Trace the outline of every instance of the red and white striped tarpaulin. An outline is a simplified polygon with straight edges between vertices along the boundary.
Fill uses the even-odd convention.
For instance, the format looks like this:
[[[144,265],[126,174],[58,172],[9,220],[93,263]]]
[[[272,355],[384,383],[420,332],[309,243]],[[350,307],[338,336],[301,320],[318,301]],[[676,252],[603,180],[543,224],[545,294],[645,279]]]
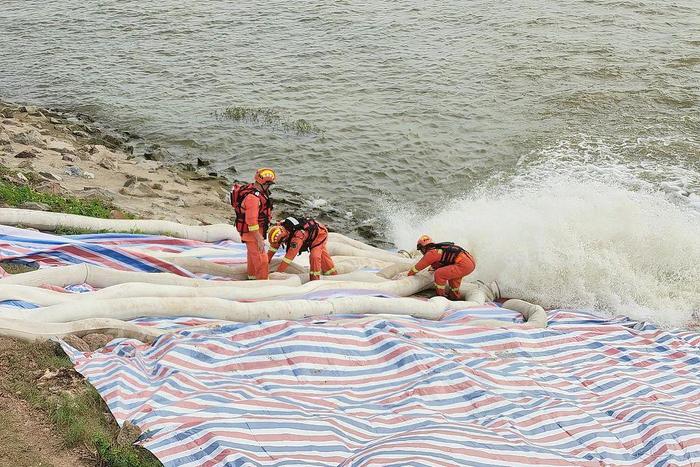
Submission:
[[[469,325],[472,319],[488,317],[513,322],[518,314],[493,305],[457,311],[439,321],[371,316],[347,316],[299,321],[272,321],[201,328],[207,320],[196,318],[143,318],[134,321],[173,330],[150,345],[119,338],[97,352],[81,353],[63,343],[76,367],[97,389],[120,424],[128,419],[144,431],[139,442],[168,466],[258,465],[307,466],[580,465],[700,465],[700,334],[686,331],[666,331],[624,318],[604,319],[582,311],[566,310],[550,311],[548,329],[487,329]],[[60,262],[80,262],[81,249],[93,263],[102,255],[135,270],[162,270],[166,267],[143,256],[122,257],[121,242],[182,250],[202,246],[160,237],[129,236],[79,237],[32,246],[32,240],[18,238],[0,237],[0,250],[50,266],[51,250],[59,252]],[[221,244],[221,261],[242,256],[239,245]],[[7,302],[2,306],[32,306]]]

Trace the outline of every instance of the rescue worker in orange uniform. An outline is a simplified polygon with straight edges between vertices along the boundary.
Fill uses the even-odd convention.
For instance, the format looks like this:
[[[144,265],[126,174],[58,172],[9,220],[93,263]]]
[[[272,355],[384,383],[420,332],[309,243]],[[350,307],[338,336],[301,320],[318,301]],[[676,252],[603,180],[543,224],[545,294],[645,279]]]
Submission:
[[[269,168],[261,168],[256,171],[253,183],[245,185],[234,185],[231,194],[231,204],[235,211],[236,217],[235,224],[236,228],[241,235],[241,240],[245,243],[247,251],[247,271],[248,279],[256,279],[263,280],[268,278],[268,257],[265,251],[265,238],[272,220],[272,212],[273,204],[270,191],[277,178],[275,172]]]
[[[422,235],[417,242],[417,248],[423,255],[422,259],[409,271],[408,275],[412,276],[429,266],[434,270],[434,278],[437,296],[445,296],[451,300],[459,300],[461,296],[459,290],[463,278],[473,272],[476,266],[475,260],[469,252],[451,242],[435,243],[428,235]]]
[[[310,251],[310,280],[319,280],[322,273],[326,275],[333,275],[337,274],[331,257],[327,250],[328,229],[324,225],[312,219],[288,217],[283,221],[269,229],[268,239],[270,246],[268,257],[268,262],[281,245],[285,245],[286,251],[285,255],[276,272],[284,272],[298,254],[304,251]]]

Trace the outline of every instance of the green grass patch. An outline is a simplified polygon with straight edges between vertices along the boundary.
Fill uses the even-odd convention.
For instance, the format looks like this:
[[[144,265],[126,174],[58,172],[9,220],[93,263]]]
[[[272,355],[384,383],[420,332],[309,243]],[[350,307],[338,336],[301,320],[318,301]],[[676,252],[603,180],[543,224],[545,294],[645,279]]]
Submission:
[[[71,235],[98,234],[107,233],[119,233],[142,234],[146,234],[143,231],[136,229],[125,230],[119,231],[104,229],[96,230],[73,227],[60,226],[51,233],[62,236]]]
[[[109,218],[113,207],[100,200],[94,199],[82,199],[41,192],[35,190],[29,186],[23,185],[17,185],[4,181],[0,181],[0,201],[15,207],[27,202],[39,202],[48,205],[52,211],[101,218]]]
[[[217,115],[223,118],[235,121],[250,123],[268,127],[301,136],[318,136],[323,134],[323,130],[314,124],[304,119],[299,119],[293,120],[280,115],[278,111],[270,108],[257,108],[238,106],[234,106],[226,109],[221,113]]]

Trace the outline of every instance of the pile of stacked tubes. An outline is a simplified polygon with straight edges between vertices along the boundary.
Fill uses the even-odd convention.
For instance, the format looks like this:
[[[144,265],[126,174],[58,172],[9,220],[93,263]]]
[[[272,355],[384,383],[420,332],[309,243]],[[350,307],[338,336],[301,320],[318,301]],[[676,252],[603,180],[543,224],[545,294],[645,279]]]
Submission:
[[[265,320],[294,320],[317,316],[344,314],[398,315],[437,320],[451,311],[480,305],[500,298],[496,284],[464,282],[460,290],[465,301],[450,301],[442,297],[425,298],[413,296],[433,285],[432,273],[426,271],[409,278],[405,274],[417,260],[408,256],[379,249],[336,233],[329,235],[328,249],[340,274],[311,282],[303,267],[290,268],[288,273],[272,273],[270,281],[246,281],[246,265],[223,265],[196,258],[207,254],[208,248],[198,248],[178,254],[147,252],[197,274],[211,274],[228,280],[211,280],[183,277],[169,273],[152,273],[121,271],[85,264],[45,268],[0,279],[0,300],[23,300],[40,306],[33,310],[0,309],[0,335],[32,340],[44,340],[73,334],[79,336],[97,332],[149,342],[168,331],[138,325],[128,321],[140,317],[199,317],[231,322],[247,322]],[[239,235],[233,226],[226,224],[194,226],[159,220],[127,220],[101,219],[65,214],[15,209],[1,209],[0,224],[27,227],[49,232],[62,228],[76,228],[87,231],[137,232],[209,242],[225,240],[241,241]],[[523,324],[489,320],[471,320],[470,325],[486,327],[546,327],[546,313],[540,306],[516,299],[508,299],[501,306],[522,313],[524,320]],[[309,300],[300,297],[315,292],[342,289],[362,290],[368,295]],[[85,293],[64,293],[50,288],[84,283],[98,290]],[[367,272],[362,269],[371,269],[379,272]]]

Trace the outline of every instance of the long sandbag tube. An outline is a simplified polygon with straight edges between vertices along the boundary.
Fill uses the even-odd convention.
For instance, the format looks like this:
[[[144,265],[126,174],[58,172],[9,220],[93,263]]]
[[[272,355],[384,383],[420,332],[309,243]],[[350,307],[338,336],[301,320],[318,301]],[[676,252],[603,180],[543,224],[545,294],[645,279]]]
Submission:
[[[59,227],[74,228],[96,231],[107,230],[125,232],[132,232],[136,231],[147,234],[164,235],[207,242],[213,242],[225,240],[241,241],[240,236],[235,227],[229,224],[218,224],[206,226],[192,226],[164,220],[128,219],[102,219],[70,214],[8,208],[0,210],[0,225],[20,225],[37,229],[41,231],[56,231]],[[331,255],[360,256],[401,263],[412,260],[395,253],[388,252],[337,233],[331,233],[329,237],[328,248]]]
[[[157,235],[164,235],[206,242],[214,242],[224,240],[240,241],[240,236],[233,225],[227,224],[219,224],[204,226],[193,226],[162,220],[102,219],[70,214],[8,208],[0,209],[0,224],[7,225],[20,225],[37,229],[41,231],[54,231],[61,227],[77,228],[92,231],[108,230],[120,232],[136,232]]]
[[[154,284],[175,285],[194,287],[223,287],[230,286],[233,281],[212,281],[208,280],[182,277],[171,273],[150,273],[112,270],[89,264],[84,263],[75,265],[47,268],[10,276],[0,279],[0,285],[11,284],[38,286],[46,284],[64,287],[68,285],[86,283],[97,288],[103,288],[118,284],[132,282],[142,282]],[[268,287],[273,283],[279,285],[300,285],[300,279],[293,275],[288,275],[283,279],[268,281],[234,281],[238,287]]]
[[[327,249],[331,256],[355,256],[376,259],[392,263],[413,264],[415,260],[408,258],[406,258],[397,254],[377,249],[374,251],[361,249],[342,243],[335,243],[328,242]]]
[[[64,323],[38,323],[22,319],[0,318],[0,336],[17,338],[32,341],[42,341],[57,337],[62,337],[72,334],[81,337],[88,334],[95,333],[109,334],[118,337],[132,338],[145,342],[150,342],[155,338],[167,332],[151,327],[140,326],[132,323],[110,318],[90,318]]]
[[[197,258],[189,257],[167,256],[160,257],[172,264],[179,266],[193,273],[200,274],[209,274],[222,277],[226,277],[235,280],[247,280],[247,264],[243,263],[239,264],[223,265]],[[286,271],[291,274],[309,274],[302,266],[291,263]],[[281,258],[274,258],[270,264],[271,272],[281,262]]]
[[[427,301],[406,298],[392,299],[382,299],[370,297],[331,299],[323,302],[303,300],[276,302],[241,303],[209,298],[204,299],[148,298],[137,299],[117,299],[85,302],[77,306],[73,304],[61,304],[28,313],[24,312],[14,312],[15,318],[0,318],[0,336],[16,337],[28,340],[42,340],[54,337],[60,337],[73,333],[79,335],[95,332],[114,334],[123,337],[131,337],[147,342],[165,331],[143,327],[108,317],[116,315],[126,320],[142,316],[196,316],[230,321],[247,322],[259,320],[288,320],[320,315],[347,314],[408,315],[426,319],[438,319],[455,304],[442,297],[435,297]],[[520,312],[526,320],[525,324],[509,323],[496,320],[472,320],[467,325],[490,328],[544,328],[547,324],[546,314],[542,308],[521,300],[513,299],[504,303],[504,308]]]
[[[0,279],[0,300],[20,300],[32,303],[41,307],[59,304],[90,300],[124,298],[153,297],[217,298],[231,300],[263,300],[291,298],[318,291],[352,289],[375,292],[395,296],[410,296],[430,285],[430,278],[426,276],[414,276],[395,281],[369,282],[335,281],[312,281],[300,286],[277,285],[279,281],[271,281],[267,287],[250,287],[248,282],[226,282],[227,286],[217,287],[198,287],[130,282],[110,286],[96,291],[77,294],[61,292],[27,285],[7,284]]]
[[[91,318],[113,318],[125,320],[148,316],[157,316],[180,317],[184,316],[203,317],[238,322],[252,322],[262,320],[295,320],[313,316],[341,314],[383,314],[411,316],[427,319],[439,319],[449,308],[449,301],[441,297],[425,300],[410,298],[383,298],[362,296],[356,297],[331,298],[324,300],[291,300],[245,303],[213,298],[160,297],[123,298],[102,300],[91,300],[78,303],[67,303],[45,307],[28,312],[23,310],[2,311],[2,318],[19,319],[41,323],[67,322]]]
[[[545,310],[540,306],[518,299],[510,299],[503,303],[502,307],[522,314],[526,323],[509,323],[501,321],[488,319],[473,320],[468,323],[468,325],[492,328],[515,328],[519,329],[524,328],[547,328],[547,316]]]

